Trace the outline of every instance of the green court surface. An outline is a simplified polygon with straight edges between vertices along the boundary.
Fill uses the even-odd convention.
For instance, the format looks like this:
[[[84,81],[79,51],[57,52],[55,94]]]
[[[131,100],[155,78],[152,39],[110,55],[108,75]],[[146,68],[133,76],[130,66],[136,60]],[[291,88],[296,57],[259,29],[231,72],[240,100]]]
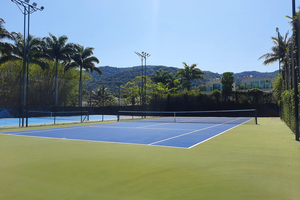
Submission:
[[[58,199],[71,200],[88,199],[149,200],[182,199],[186,200],[197,199],[264,200],[268,199],[277,200],[285,199],[289,200],[300,199],[300,143],[295,141],[295,137],[279,118],[258,118],[259,125],[244,124],[197,146],[191,149],[186,149],[152,146],[108,143],[18,136],[0,134],[0,199],[8,200],[13,199],[32,200],[39,199]]]

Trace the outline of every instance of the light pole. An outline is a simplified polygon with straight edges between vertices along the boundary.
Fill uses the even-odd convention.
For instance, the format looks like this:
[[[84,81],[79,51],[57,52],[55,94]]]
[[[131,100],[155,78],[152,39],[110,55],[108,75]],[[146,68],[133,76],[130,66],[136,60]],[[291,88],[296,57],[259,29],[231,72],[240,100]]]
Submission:
[[[20,10],[24,15],[24,39],[23,58],[23,84],[23,90],[22,109],[22,127],[24,127],[24,123],[25,109],[26,105],[27,107],[28,91],[28,73],[29,61],[28,57],[29,51],[28,44],[29,46],[29,30],[30,14],[31,14],[38,10],[41,11],[45,8],[43,6],[37,9],[37,3],[34,2],[31,6],[29,3],[30,0],[21,1],[23,0],[10,0],[15,3],[17,3],[16,4]],[[26,38],[26,15],[28,15],[28,30],[27,51],[25,42]],[[28,109],[26,109],[26,127],[28,127]],[[27,78],[25,75],[25,70],[27,73]],[[27,62],[27,71],[26,68],[26,60]],[[24,9],[23,11],[21,8],[22,6]]]
[[[143,84],[144,86],[143,79],[143,74],[144,76],[143,67],[143,60],[144,56],[141,54],[137,52],[134,52],[140,57],[141,61],[142,73],[142,80],[141,95],[141,100],[140,100],[143,107]]]
[[[145,85],[145,96],[144,100],[146,104],[146,98],[147,100],[146,96],[147,98],[146,94],[147,96],[147,92],[146,88],[147,90],[146,85],[147,78],[146,71],[146,63],[147,57],[150,57],[151,55],[151,54],[144,52],[142,52],[142,54],[145,60],[145,79],[144,83],[145,81],[144,87]]]

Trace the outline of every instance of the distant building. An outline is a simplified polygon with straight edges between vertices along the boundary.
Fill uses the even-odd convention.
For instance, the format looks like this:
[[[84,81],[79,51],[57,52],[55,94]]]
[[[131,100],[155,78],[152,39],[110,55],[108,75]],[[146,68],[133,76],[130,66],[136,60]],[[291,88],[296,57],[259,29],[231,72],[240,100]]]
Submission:
[[[258,89],[265,91],[268,91],[272,89],[272,83],[274,82],[274,78],[270,77],[254,78],[253,79],[251,75],[250,77],[243,77],[243,78],[240,85],[239,84],[238,90]]]
[[[269,91],[272,89],[272,85],[274,81],[274,78],[270,77],[252,78],[251,74],[250,77],[243,77],[243,78],[240,85],[237,88],[234,82],[233,85],[233,91],[238,90],[261,89],[259,90],[265,91]],[[215,90],[223,91],[222,90],[221,78],[215,78],[217,79],[212,79],[208,81],[206,81],[205,86],[200,87],[200,91],[203,92],[209,93]]]
[[[206,81],[205,86],[206,87],[201,87],[200,90],[202,92],[211,92],[215,90],[217,90],[222,91],[223,85],[222,87],[221,78],[215,78],[217,79],[212,79],[208,81]],[[233,83],[233,91],[235,91],[235,83]]]

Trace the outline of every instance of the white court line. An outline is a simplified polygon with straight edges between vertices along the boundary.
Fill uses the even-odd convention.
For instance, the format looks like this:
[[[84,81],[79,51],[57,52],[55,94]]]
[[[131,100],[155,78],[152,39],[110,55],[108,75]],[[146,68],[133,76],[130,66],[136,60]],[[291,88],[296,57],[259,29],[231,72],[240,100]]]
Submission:
[[[136,128],[144,128],[154,126],[159,126],[169,124],[174,124],[172,123],[162,123],[158,124],[150,125],[138,127]]]
[[[211,126],[201,129],[200,129],[193,131],[187,133],[172,137],[168,138],[158,141],[148,144],[149,145],[157,144],[158,143],[169,140],[180,137],[194,133],[200,131],[211,128],[222,125],[228,123],[239,120],[237,119],[229,121],[228,122],[215,125]]]
[[[162,140],[148,144],[148,145],[152,145],[158,143],[169,140],[179,137],[190,134],[196,132],[204,130],[210,128],[221,125],[222,124],[217,124],[219,125],[216,125],[208,127],[201,129],[195,130],[187,133],[172,137]]]
[[[73,126],[75,127],[63,128],[52,128],[48,129],[50,128],[44,129],[37,129],[25,131],[20,130],[20,131],[4,132],[2,132],[0,131],[1,134],[6,134],[7,132],[7,136],[9,132],[12,135],[17,135],[26,133],[39,132],[46,132],[53,131],[62,130],[71,129],[80,128],[84,128],[87,126]]]
[[[209,140],[222,134],[226,132],[239,126],[251,120],[252,120],[252,118],[246,121],[231,128],[222,132],[207,139],[191,146],[187,148],[190,149],[196,146]]]
[[[101,128],[105,128],[120,129],[142,129],[157,130],[186,130],[184,131],[195,130],[193,129],[180,129],[164,128],[146,128],[150,126],[138,127],[121,127],[105,126],[90,126],[88,127]]]
[[[3,134],[3,132],[0,132],[0,134],[5,135],[21,137],[25,137],[42,138],[47,139],[64,140],[76,141],[89,142],[96,142],[105,143],[120,144],[124,144],[148,146],[147,144],[134,143],[124,142],[107,141],[103,140],[104,141],[96,140],[80,139],[76,139],[62,138],[56,137],[38,136],[23,135],[9,134]],[[183,147],[168,146],[156,145],[151,145],[154,147],[175,148],[178,149],[187,149],[189,148]]]
[[[135,127],[121,127],[122,128],[136,128],[134,129],[138,128],[142,128],[140,129],[149,127],[154,126],[160,126],[168,124],[174,124],[172,123],[159,123],[157,124],[149,125],[145,126]],[[99,126],[93,125],[93,127],[103,127],[105,126],[97,125]],[[120,127],[116,127],[116,128],[118,128]],[[111,127],[114,128],[115,128],[115,127]]]

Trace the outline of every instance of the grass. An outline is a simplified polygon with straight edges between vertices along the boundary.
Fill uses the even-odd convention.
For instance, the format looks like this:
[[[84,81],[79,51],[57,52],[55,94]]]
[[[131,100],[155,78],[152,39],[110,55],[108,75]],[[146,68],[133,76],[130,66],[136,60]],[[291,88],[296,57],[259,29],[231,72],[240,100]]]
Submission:
[[[224,199],[263,200],[267,199],[278,200],[287,199],[291,200],[300,198],[300,143],[295,141],[295,137],[279,118],[258,118],[259,125],[242,125],[191,149],[183,149],[149,146],[64,140],[4,135],[0,135],[0,199],[21,199],[25,200],[44,199],[63,199],[67,200],[86,199],[151,200],[170,199],[174,200],[179,199]]]

